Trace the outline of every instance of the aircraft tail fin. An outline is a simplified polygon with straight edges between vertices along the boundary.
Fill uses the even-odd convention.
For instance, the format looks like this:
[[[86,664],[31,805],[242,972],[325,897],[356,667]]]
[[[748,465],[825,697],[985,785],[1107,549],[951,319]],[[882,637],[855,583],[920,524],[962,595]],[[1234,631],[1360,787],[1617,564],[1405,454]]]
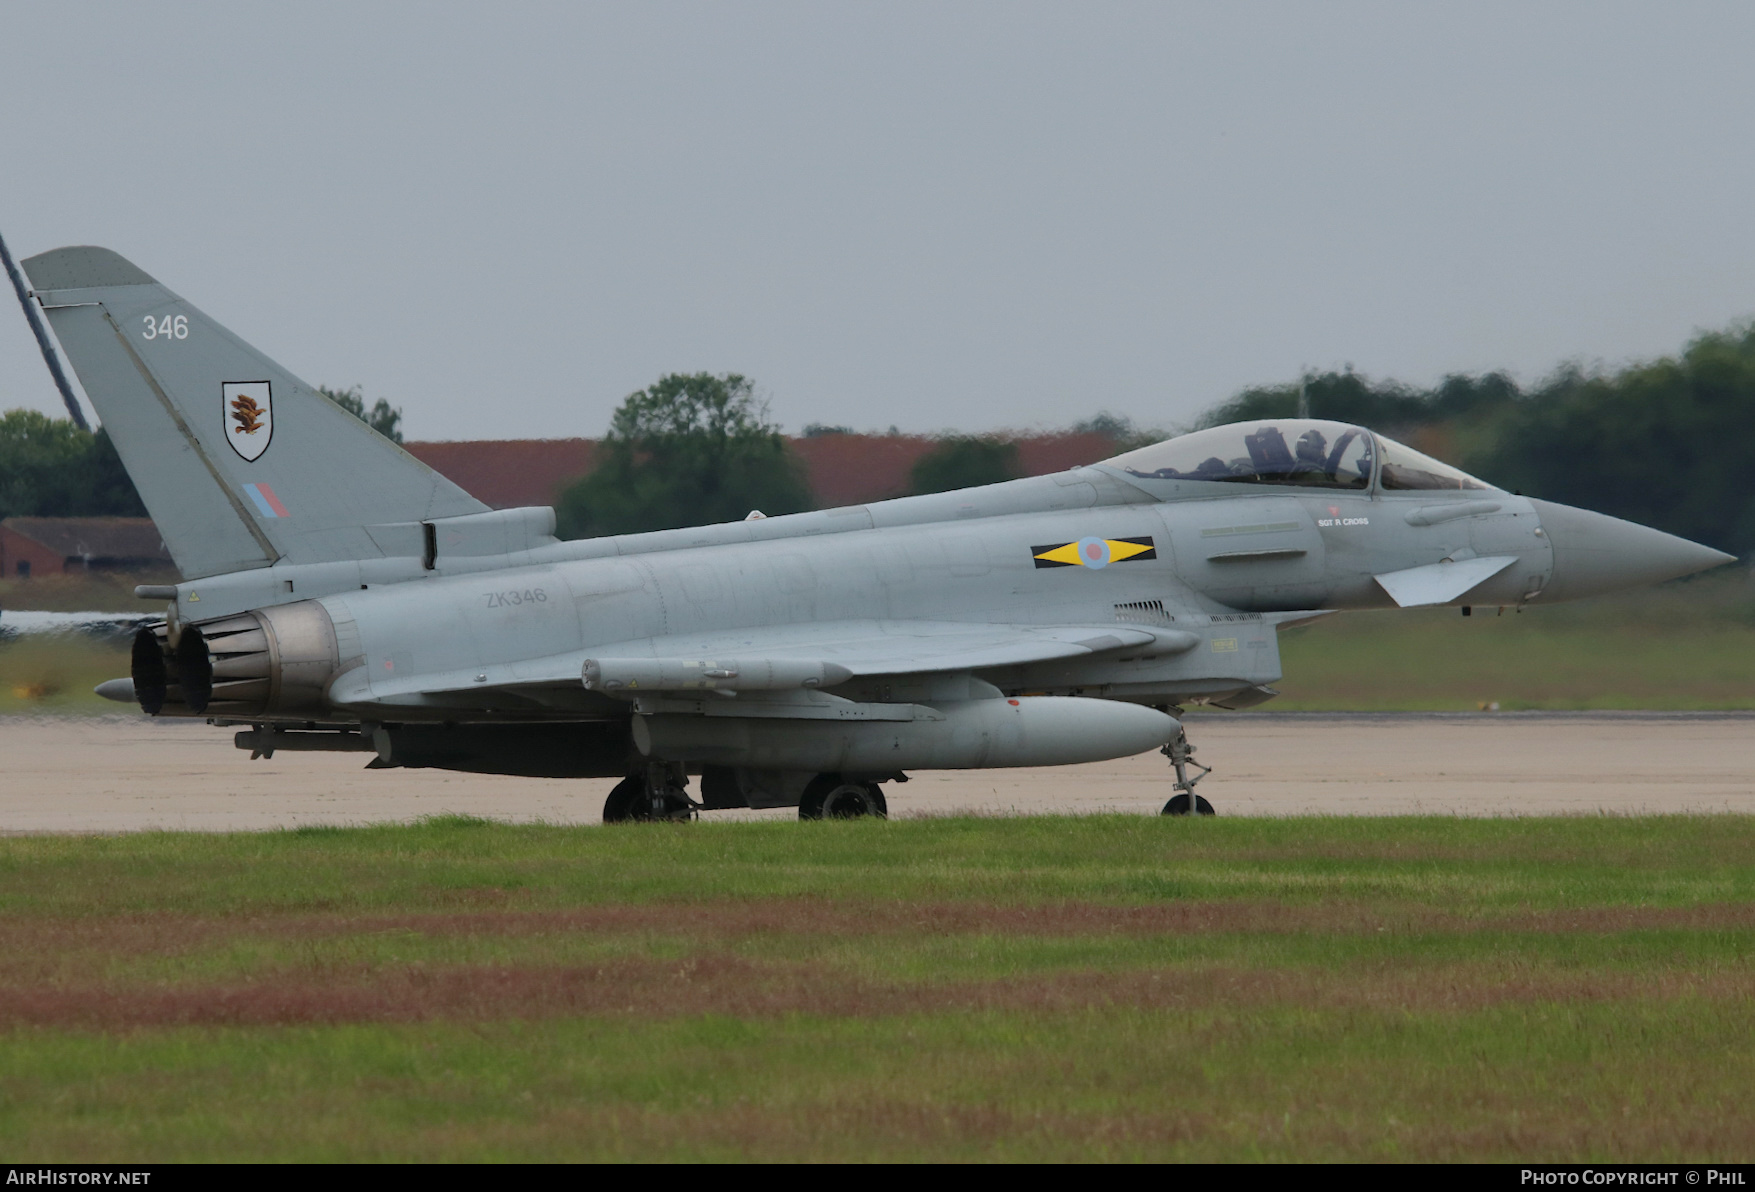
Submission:
[[[483,512],[488,507],[308,386],[128,261],[106,248],[80,246],[55,249],[20,262],[46,316],[185,579],[271,565],[377,558],[384,554],[367,530],[368,525],[416,522]]]

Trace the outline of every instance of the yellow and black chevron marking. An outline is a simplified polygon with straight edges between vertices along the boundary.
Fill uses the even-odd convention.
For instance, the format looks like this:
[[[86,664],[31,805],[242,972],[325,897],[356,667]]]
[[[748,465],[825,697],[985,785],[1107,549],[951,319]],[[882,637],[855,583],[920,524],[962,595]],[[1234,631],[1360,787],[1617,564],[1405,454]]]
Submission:
[[[1083,538],[1074,542],[1031,547],[1036,568],[1080,566],[1098,570],[1113,562],[1157,559],[1153,537],[1140,537],[1117,539]]]

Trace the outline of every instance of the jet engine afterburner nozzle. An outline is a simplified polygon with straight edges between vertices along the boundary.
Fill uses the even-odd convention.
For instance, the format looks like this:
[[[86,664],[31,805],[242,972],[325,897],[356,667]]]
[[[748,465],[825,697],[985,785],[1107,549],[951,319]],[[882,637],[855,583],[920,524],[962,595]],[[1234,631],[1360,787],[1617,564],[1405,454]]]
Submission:
[[[1562,504],[1530,500],[1553,552],[1552,577],[1536,598],[1543,602],[1577,599],[1680,578],[1735,561],[1735,556],[1649,527]]]
[[[134,641],[131,670],[134,693],[142,709],[152,715],[248,717],[269,714],[319,713],[326,709],[325,690],[339,667],[339,653],[333,625],[326,610],[317,601],[304,601],[183,625],[172,647],[167,624],[140,630]]]
[[[173,641],[168,624],[137,630],[132,646],[130,683],[133,697],[147,714],[157,715],[168,710],[173,715],[199,715],[205,713],[212,695],[214,672],[213,663],[204,634],[193,625],[182,626]]]
[[[164,708],[168,693],[169,679],[165,645],[166,627],[140,628],[134,636],[131,653],[131,680],[132,694],[144,712],[155,716]]]

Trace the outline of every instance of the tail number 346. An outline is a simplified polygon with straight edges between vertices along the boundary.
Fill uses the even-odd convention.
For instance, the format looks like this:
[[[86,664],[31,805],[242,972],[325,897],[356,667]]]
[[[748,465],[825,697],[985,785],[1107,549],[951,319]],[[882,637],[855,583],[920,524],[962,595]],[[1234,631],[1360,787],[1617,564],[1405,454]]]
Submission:
[[[144,319],[143,338],[149,340],[164,338],[180,340],[187,339],[189,332],[187,315],[168,315],[158,318],[147,314]]]

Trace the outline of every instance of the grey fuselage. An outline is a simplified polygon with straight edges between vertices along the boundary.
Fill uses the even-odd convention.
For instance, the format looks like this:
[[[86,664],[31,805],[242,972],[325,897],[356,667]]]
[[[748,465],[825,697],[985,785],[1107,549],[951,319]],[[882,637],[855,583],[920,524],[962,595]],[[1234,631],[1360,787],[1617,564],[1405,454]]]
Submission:
[[[1609,517],[1509,494],[1362,427],[1314,419],[1279,419],[1206,428],[1062,474],[815,513],[561,543],[550,508],[489,509],[111,249],[67,245],[20,262],[41,307],[185,580],[138,594],[172,601],[165,620],[136,634],[129,677],[98,689],[152,713],[255,726],[237,737],[241,748],[376,750],[379,763],[555,776],[620,775],[644,791],[654,815],[682,806],[678,767],[701,766],[707,807],[796,805],[808,817],[844,794],[882,810],[876,784],[910,769],[1071,764],[1165,748],[1189,797],[1186,737],[1168,709],[1199,701],[1237,709],[1269,699],[1280,673],[1277,627],[1342,609],[1544,603],[1670,579],[1729,562],[1721,552]],[[606,816],[634,814],[612,793]]]
[[[342,671],[362,668],[367,686],[391,699],[398,719],[547,718],[621,714],[624,706],[574,685],[519,699],[407,698],[402,678],[494,673],[495,682],[523,661],[614,651],[615,644],[671,639],[735,654],[739,630],[861,620],[1172,628],[1200,636],[1198,647],[1163,653],[1152,646],[980,671],[1001,690],[1098,695],[1163,705],[1235,696],[1280,678],[1275,628],[1292,614],[1394,606],[1375,576],[1471,554],[1516,557],[1516,562],[1452,603],[1514,605],[1540,598],[1554,574],[1554,552],[1534,502],[1502,492],[1383,494],[1185,481],[1142,481],[1096,466],[981,488],[808,514],[625,537],[544,544],[508,555],[447,558],[442,550],[429,571],[416,559],[271,568],[181,584],[178,614],[189,621],[315,595],[338,627]],[[1124,559],[1101,566],[1039,566],[1038,548],[1085,539],[1151,539],[1154,557]],[[1494,508],[1419,525],[1435,510]],[[880,696],[881,683],[856,681],[855,696]],[[349,701],[361,713],[369,698]]]

